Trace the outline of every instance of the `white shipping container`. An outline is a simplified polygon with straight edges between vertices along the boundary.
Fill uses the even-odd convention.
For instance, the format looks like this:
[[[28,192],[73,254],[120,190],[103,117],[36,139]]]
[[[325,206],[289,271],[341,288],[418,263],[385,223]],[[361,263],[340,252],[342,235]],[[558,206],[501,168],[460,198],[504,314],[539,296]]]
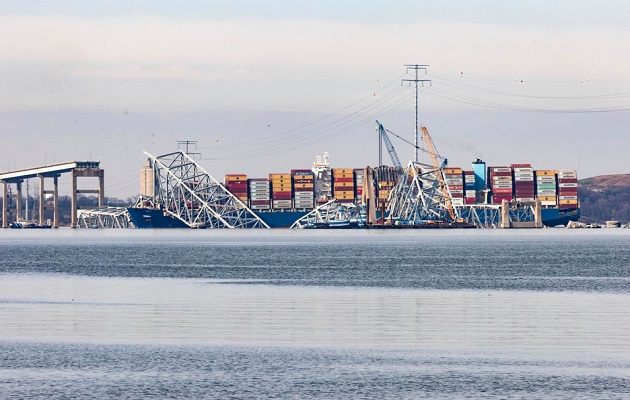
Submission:
[[[457,206],[462,206],[466,203],[465,202],[463,198],[453,198],[452,201],[452,205]]]
[[[474,191],[467,191],[465,197],[468,198],[476,198],[476,195]]]
[[[533,173],[533,168],[531,167],[515,167],[517,168],[513,168],[513,170],[515,173],[520,172],[529,172]]]
[[[510,184],[497,184],[492,186],[493,189],[512,189],[512,185]]]
[[[512,177],[510,176],[496,176],[491,179],[494,181],[511,181],[512,179]]]
[[[541,196],[554,195],[556,194],[556,190],[554,189],[538,189],[536,193]]]
[[[557,205],[557,202],[555,201],[541,201],[541,205],[548,206],[553,206]]]
[[[532,182],[533,185],[533,178],[529,177],[517,177],[513,180],[520,182]]]
[[[511,172],[511,168],[507,167],[491,167],[490,170],[492,172],[497,172],[502,173],[507,172]]]
[[[272,209],[268,206],[251,206],[250,208],[251,210],[255,210],[262,211],[268,210]]]
[[[558,196],[559,200],[578,200],[578,196]]]
[[[521,172],[520,173],[516,173],[515,172],[514,177],[523,177],[534,178],[534,174],[533,173],[529,173]]]
[[[576,183],[560,183],[557,185],[561,188],[577,188],[578,186],[578,184]]]
[[[516,199],[517,201],[526,202],[531,202],[535,201],[535,198],[523,198],[517,197]]]

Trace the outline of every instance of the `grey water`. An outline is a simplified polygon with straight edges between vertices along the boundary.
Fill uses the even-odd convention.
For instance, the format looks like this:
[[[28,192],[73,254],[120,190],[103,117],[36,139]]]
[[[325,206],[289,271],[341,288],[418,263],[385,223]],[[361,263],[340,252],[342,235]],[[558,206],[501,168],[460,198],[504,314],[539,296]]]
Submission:
[[[77,398],[286,398],[290,399],[541,398],[630,398],[630,230],[575,231],[556,229],[532,231],[295,231],[77,230],[62,229],[50,231],[0,230],[0,398]]]

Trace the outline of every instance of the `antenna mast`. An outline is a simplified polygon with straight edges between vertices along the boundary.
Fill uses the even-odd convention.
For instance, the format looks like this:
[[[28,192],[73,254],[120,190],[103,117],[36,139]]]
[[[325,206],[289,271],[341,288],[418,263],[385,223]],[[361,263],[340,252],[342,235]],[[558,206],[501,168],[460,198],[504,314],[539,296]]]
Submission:
[[[414,133],[415,143],[414,158],[415,162],[419,162],[418,151],[419,147],[418,120],[418,102],[419,84],[420,82],[420,87],[424,87],[425,82],[427,82],[431,85],[431,79],[419,79],[419,72],[421,69],[426,76],[428,65],[410,64],[405,66],[408,73],[411,69],[415,71],[415,79],[403,79],[402,82],[407,82],[411,85],[412,81],[415,85],[415,129]]]

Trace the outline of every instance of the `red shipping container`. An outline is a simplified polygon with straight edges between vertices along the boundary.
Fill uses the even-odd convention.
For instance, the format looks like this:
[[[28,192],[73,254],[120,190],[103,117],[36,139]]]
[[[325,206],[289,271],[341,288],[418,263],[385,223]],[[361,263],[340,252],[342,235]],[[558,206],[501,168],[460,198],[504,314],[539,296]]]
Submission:
[[[559,178],[558,181],[558,183],[576,183],[578,182],[577,178],[564,178],[566,179]]]
[[[270,203],[270,201],[268,200],[252,200],[250,201],[251,205],[269,205]]]
[[[336,182],[354,182],[354,179],[351,177],[347,177],[345,178],[334,178],[333,181]]]

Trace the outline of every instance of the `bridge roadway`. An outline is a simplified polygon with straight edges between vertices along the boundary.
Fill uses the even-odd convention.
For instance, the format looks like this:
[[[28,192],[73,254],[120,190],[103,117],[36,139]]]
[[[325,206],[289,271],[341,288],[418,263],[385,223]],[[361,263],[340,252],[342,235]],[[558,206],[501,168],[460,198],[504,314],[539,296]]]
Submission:
[[[7,229],[10,220],[19,221],[22,211],[22,184],[25,179],[40,178],[39,193],[39,224],[44,225],[44,211],[52,209],[46,206],[46,194],[53,194],[53,227],[58,227],[58,178],[64,173],[70,173],[72,177],[71,198],[71,227],[77,228],[77,194],[82,193],[98,193],[98,204],[101,208],[104,204],[104,171],[100,167],[100,161],[72,161],[12,171],[0,172],[0,182],[3,186],[2,203],[2,227]],[[99,190],[77,190],[77,177],[95,177],[99,179]],[[45,178],[53,178],[53,190],[45,190]],[[15,214],[12,215],[9,198],[15,198]],[[16,185],[16,192],[10,194],[10,185]]]

